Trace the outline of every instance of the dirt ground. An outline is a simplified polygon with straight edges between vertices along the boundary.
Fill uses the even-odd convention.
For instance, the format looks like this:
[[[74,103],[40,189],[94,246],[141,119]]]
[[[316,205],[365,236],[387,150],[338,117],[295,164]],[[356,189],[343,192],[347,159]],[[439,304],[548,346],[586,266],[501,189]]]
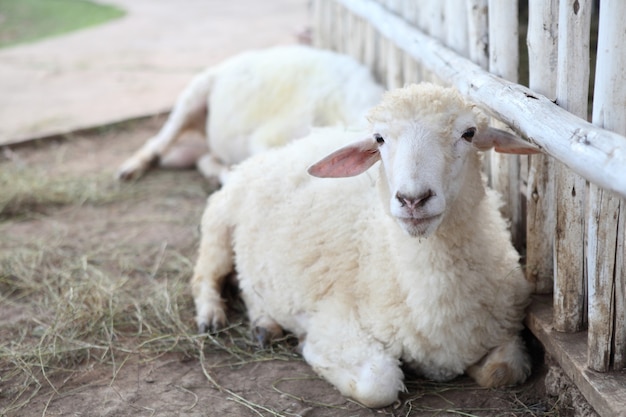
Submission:
[[[51,373],[34,396],[19,409],[10,411],[15,391],[14,379],[0,377],[0,415],[15,416],[377,416],[429,416],[440,415],[483,416],[561,416],[554,399],[546,396],[544,384],[545,368],[538,363],[530,380],[522,386],[504,389],[482,389],[466,377],[447,383],[434,383],[407,375],[407,391],[396,405],[379,410],[370,410],[344,398],[327,383],[317,377],[295,352],[294,343],[288,339],[271,348],[276,350],[254,360],[253,346],[238,339],[234,343],[240,345],[246,355],[214,348],[209,340],[196,355],[167,348],[163,351],[135,349],[102,358],[82,358],[67,372]],[[40,208],[37,215],[0,217],[0,252],[43,241],[55,242],[71,257],[83,257],[96,252],[105,261],[112,250],[117,253],[115,262],[100,262],[100,267],[111,277],[119,277],[122,266],[139,295],[148,287],[170,280],[185,285],[194,262],[199,239],[198,224],[210,188],[197,172],[154,170],[136,182],[119,185],[113,178],[113,173],[122,161],[160,127],[162,117],[30,146],[24,146],[0,153],[0,171],[14,164],[37,167],[51,177],[84,178],[94,175],[101,179],[95,186],[115,189],[119,192],[142,190],[128,198],[106,203],[59,204]],[[41,311],[23,301],[23,297],[11,292],[0,295],[3,312],[0,318],[0,345],[9,346],[17,333],[7,330],[17,325],[34,330]],[[193,333],[193,308],[187,293],[183,316],[188,332]],[[177,271],[160,268],[162,259],[176,255],[183,266]],[[122,343],[113,337],[111,344]]]

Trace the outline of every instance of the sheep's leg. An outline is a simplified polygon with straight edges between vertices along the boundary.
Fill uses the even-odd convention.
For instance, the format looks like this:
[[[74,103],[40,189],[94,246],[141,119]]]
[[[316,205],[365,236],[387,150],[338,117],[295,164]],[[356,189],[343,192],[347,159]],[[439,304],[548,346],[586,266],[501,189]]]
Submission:
[[[157,134],[151,138],[131,157],[124,162],[118,170],[117,175],[119,179],[127,180],[139,177],[164,154],[177,140],[185,130],[197,130],[204,135],[206,129],[208,96],[210,88],[210,79],[208,75],[198,77],[186,87],[179,97],[165,124]]]
[[[209,150],[205,140],[194,140],[174,146],[159,157],[159,167],[178,169],[184,169],[195,168],[199,159],[201,159]]]
[[[380,343],[354,329],[343,325],[335,320],[331,323],[327,321],[322,325],[323,329],[310,329],[302,346],[302,353],[305,359],[317,373],[331,383],[344,395],[350,397],[368,407],[375,408],[381,407],[391,404],[397,400],[399,391],[404,391],[403,376],[398,359],[386,352]]]
[[[278,323],[264,315],[252,321],[252,334],[255,340],[259,345],[261,347],[266,347],[270,345],[272,341],[283,336],[283,330]]]
[[[202,237],[198,257],[191,282],[191,287],[196,309],[196,318],[199,332],[203,333],[209,330],[217,330],[226,324],[226,305],[221,296],[222,289],[226,277],[233,269],[233,258],[234,254],[232,249],[230,231],[223,214],[220,209],[224,199],[212,198],[202,218]]]
[[[245,284],[240,286],[241,292],[241,296],[245,304],[251,325],[251,334],[260,347],[264,348],[270,345],[272,341],[283,336],[283,329],[271,316],[267,311],[266,307],[267,303],[264,299],[261,293],[254,288],[248,287]],[[242,281],[250,283],[245,278]]]
[[[467,370],[467,374],[475,380],[480,385],[486,387],[496,387],[519,384],[524,382],[531,372],[530,358],[520,337],[516,336],[507,342],[493,349],[477,363],[471,366]]]

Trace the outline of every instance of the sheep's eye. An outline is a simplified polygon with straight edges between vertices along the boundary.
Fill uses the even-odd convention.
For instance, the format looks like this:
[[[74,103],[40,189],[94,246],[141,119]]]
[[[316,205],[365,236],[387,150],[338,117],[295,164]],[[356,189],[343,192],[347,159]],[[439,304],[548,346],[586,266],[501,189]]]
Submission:
[[[377,143],[379,144],[383,144],[385,142],[383,137],[380,134],[376,133],[373,136]]]
[[[471,142],[475,134],[476,130],[475,128],[469,128],[462,134],[462,138],[468,142]]]

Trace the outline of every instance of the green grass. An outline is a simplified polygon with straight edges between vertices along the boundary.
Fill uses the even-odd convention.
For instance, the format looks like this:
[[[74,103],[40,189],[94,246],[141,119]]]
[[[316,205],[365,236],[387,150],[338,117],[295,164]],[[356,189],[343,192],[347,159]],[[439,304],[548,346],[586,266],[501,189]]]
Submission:
[[[124,11],[111,6],[101,5],[82,0],[0,0],[0,48],[26,43],[96,25],[124,16]]]

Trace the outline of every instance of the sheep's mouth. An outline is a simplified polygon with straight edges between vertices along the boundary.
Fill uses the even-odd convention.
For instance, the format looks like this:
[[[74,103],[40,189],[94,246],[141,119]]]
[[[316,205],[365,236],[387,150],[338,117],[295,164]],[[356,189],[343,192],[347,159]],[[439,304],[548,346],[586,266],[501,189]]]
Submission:
[[[422,225],[427,224],[440,218],[442,216],[440,215],[433,215],[435,216],[423,217],[400,217],[399,220],[404,223],[408,225],[418,226]]]
[[[427,217],[398,217],[397,219],[404,230],[410,235],[415,237],[429,235],[435,228],[442,216],[441,214]]]

